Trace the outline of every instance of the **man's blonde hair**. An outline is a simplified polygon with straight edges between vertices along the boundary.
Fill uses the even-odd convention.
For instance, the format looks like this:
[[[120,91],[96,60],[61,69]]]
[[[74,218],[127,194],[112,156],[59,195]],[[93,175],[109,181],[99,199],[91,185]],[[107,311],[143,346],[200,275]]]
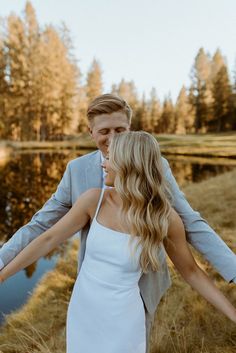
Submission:
[[[110,114],[114,112],[118,112],[118,111],[123,113],[127,116],[127,120],[130,125],[131,121],[132,115],[132,110],[128,103],[122,98],[117,95],[113,94],[104,94],[95,98],[89,105],[87,111],[87,116],[89,123],[93,122],[94,117],[103,114]]]

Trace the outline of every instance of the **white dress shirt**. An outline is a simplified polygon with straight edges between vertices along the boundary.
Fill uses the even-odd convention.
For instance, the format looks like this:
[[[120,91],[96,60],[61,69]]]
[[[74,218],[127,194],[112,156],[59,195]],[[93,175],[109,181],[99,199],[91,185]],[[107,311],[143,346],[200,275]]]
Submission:
[[[102,188],[106,188],[104,189],[109,188],[111,188],[109,186],[105,185],[105,177],[107,173],[106,173],[104,169],[103,168],[102,179]],[[103,155],[101,151],[101,164],[105,161],[105,157]]]

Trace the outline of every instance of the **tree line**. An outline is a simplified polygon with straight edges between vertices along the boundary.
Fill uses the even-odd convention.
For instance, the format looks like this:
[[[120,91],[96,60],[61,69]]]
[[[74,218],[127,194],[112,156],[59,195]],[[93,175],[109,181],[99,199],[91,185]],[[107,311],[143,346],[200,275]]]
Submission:
[[[22,18],[13,14],[1,20],[0,27],[0,138],[5,139],[26,141],[31,140],[41,141],[61,139],[87,130],[86,111],[89,102],[98,95],[105,93],[103,89],[102,70],[99,62],[94,59],[86,75],[84,84],[81,83],[82,74],[77,61],[73,53],[73,47],[69,32],[64,24],[59,28],[49,25],[40,28],[33,5],[27,1]],[[134,82],[122,79],[118,84],[113,84],[110,91],[118,94],[127,100],[134,110],[132,128],[137,130],[141,129],[155,133],[175,133],[180,134],[193,133],[218,132],[236,130],[236,71],[233,83],[231,81],[226,62],[219,48],[212,57],[201,47],[195,59],[190,75],[192,80],[189,88],[183,86],[175,103],[169,95],[160,103],[155,87],[151,91],[149,97],[143,95],[140,99]]]

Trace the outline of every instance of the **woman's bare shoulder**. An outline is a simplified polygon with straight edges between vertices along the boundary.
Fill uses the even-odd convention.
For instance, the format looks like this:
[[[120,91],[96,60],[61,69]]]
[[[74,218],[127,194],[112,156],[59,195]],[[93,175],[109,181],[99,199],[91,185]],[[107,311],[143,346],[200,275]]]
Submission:
[[[170,216],[169,220],[168,235],[169,236],[173,235],[178,234],[178,231],[180,231],[184,232],[184,226],[181,218],[178,213],[173,209],[175,208],[171,208]]]
[[[91,188],[89,189],[83,193],[84,196],[92,202],[93,202],[97,203],[100,197],[101,193],[103,189],[101,188]],[[111,193],[110,189],[105,189],[104,192],[103,198],[106,199]]]
[[[90,216],[90,218],[93,218],[96,211],[101,194],[103,189],[99,188],[91,188],[83,193],[81,196],[82,196],[83,202],[85,202],[85,206]],[[102,205],[108,201],[108,203],[110,199],[112,194],[112,189],[105,189],[104,192],[102,200]]]
[[[92,188],[87,190],[79,197],[82,197],[89,205],[93,205],[97,204],[102,191],[102,189],[100,188]]]
[[[101,188],[91,188],[87,190],[82,194],[85,195],[87,196],[85,197],[92,198],[97,197],[101,194],[102,190]]]
[[[100,198],[102,190],[101,188],[93,188],[89,189],[82,194],[87,206],[88,213],[90,214],[90,215],[92,219],[94,215]],[[103,198],[102,202],[106,201],[110,194],[109,188],[104,190]]]

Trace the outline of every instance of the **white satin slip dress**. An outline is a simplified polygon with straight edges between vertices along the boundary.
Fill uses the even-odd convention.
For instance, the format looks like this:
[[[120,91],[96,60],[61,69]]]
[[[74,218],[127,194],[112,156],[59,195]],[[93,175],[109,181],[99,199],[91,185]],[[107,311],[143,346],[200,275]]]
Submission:
[[[113,230],[104,226],[97,221],[97,216],[101,203],[104,192],[104,189],[102,189],[95,215],[91,224],[86,243],[86,250],[84,259],[73,289],[68,308],[67,317],[67,331],[66,335],[67,353],[145,353],[146,349],[146,339],[145,312],[143,303],[140,293],[138,283],[142,272],[139,263],[139,258],[141,251],[140,244],[135,255],[131,258],[128,242],[131,235]],[[133,238],[132,247],[136,242],[138,237]]]

